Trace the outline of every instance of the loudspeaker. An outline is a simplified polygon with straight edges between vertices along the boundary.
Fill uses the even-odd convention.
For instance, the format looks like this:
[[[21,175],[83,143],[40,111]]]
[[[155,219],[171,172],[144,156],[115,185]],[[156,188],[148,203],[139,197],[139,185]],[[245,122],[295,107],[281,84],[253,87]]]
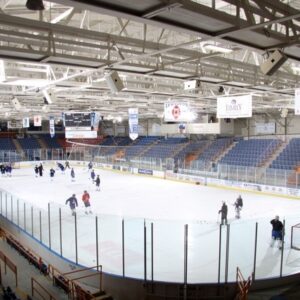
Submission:
[[[44,100],[44,104],[48,104],[48,105],[53,103],[49,93],[45,90],[42,91],[42,92],[44,96],[43,99]]]
[[[200,80],[190,80],[192,81],[188,81],[184,82],[184,90],[192,90],[200,88],[201,84]]]
[[[13,106],[16,110],[20,110],[22,106],[21,105],[18,99],[17,98],[13,98],[11,101]]]
[[[271,53],[270,51],[268,58],[262,63],[260,67],[263,74],[268,75],[273,75],[281,66],[287,59],[287,58],[282,51],[278,50],[276,50]]]
[[[123,83],[118,74],[116,71],[115,71],[105,76],[105,79],[112,93],[117,93],[123,90],[124,88],[124,87]]]

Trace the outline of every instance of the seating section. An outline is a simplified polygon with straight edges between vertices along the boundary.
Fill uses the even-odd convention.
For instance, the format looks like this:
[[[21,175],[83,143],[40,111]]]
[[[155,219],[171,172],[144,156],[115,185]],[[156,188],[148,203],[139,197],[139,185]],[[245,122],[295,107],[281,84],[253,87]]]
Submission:
[[[143,157],[159,158],[163,159],[168,158],[173,158],[176,153],[181,146],[182,148],[182,144],[186,143],[189,141],[185,138],[169,138],[167,139],[160,139],[157,144],[156,144],[151,147],[147,151],[143,153]]]
[[[197,160],[213,161],[216,157],[222,153],[232,142],[232,139],[230,138],[221,138],[223,139],[218,139],[214,140],[210,146],[202,153],[198,156]]]
[[[160,139],[160,137],[148,136],[150,137],[142,136],[141,136],[134,141],[134,146],[126,149],[126,155],[127,157],[131,157],[140,156],[141,153],[151,145],[158,142]]]
[[[300,165],[300,138],[293,138],[286,147],[272,163],[270,166],[270,168],[287,170],[291,170],[295,168]]]
[[[58,141],[56,137],[52,138],[49,136],[43,136],[41,139],[44,141],[46,148],[55,149],[62,148]]]
[[[16,150],[16,148],[14,144],[12,139],[10,138],[1,138],[0,141],[0,151],[3,150],[9,151]]]
[[[36,138],[30,137],[28,138],[18,139],[19,144],[20,144],[23,149],[24,150],[33,149],[37,149],[41,148],[41,147]]]
[[[263,161],[264,161],[281,145],[282,141],[277,139],[253,139],[249,140],[242,140],[237,143],[218,163],[224,164],[244,166],[251,166],[256,167],[261,165]]]
[[[188,143],[187,145],[176,154],[174,158],[177,160],[184,161],[187,156],[191,154],[197,153],[197,152],[201,151],[201,149],[205,148],[209,142],[210,141],[204,140],[200,141],[197,141]]]

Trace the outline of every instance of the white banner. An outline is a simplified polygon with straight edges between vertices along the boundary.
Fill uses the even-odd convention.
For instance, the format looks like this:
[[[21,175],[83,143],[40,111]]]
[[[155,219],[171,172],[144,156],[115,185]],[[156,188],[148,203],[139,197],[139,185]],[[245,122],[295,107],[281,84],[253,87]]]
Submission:
[[[35,116],[34,117],[34,125],[35,127],[42,126],[42,117],[38,115],[37,115]]]
[[[256,123],[255,126],[255,130],[256,134],[275,134],[276,126],[275,127],[275,122],[271,122],[269,123]]]
[[[300,89],[295,89],[295,115],[300,115]]]
[[[10,120],[12,121],[8,121],[7,124],[8,129],[10,129],[23,128],[23,125],[21,120]]]
[[[241,96],[237,96],[219,97],[217,99],[217,118],[245,118],[252,117],[252,95],[245,95]]]
[[[29,117],[24,117],[26,118],[23,118],[22,122],[23,128],[29,128],[30,126],[30,124]]]
[[[128,111],[128,115],[129,115],[128,119],[129,127],[129,136],[131,140],[134,140],[138,138],[138,109],[136,108],[129,108]]]
[[[88,131],[84,130],[80,131],[81,130],[77,130],[75,131],[65,131],[65,138],[80,139],[84,139],[93,138],[91,139],[97,138],[97,132],[96,130],[92,131]]]
[[[49,120],[49,129],[51,138],[53,138],[55,135],[55,126],[54,117],[51,117],[50,115]]]
[[[164,121],[167,122],[189,122],[191,119],[191,113],[189,103],[185,103],[181,102],[182,103],[176,102],[166,102],[164,105]]]

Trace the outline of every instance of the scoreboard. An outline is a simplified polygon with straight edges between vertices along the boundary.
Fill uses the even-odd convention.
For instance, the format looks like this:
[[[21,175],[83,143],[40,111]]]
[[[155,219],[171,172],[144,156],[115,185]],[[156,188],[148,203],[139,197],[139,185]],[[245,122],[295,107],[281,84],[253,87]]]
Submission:
[[[91,130],[91,113],[85,113],[79,112],[81,113],[65,113],[64,115],[65,121],[65,125],[66,129],[69,128],[84,130]]]
[[[95,128],[93,128],[95,121],[95,113],[87,112],[65,112],[64,114],[65,136],[67,138],[77,139],[88,138],[96,138],[97,136],[97,130],[92,130]]]

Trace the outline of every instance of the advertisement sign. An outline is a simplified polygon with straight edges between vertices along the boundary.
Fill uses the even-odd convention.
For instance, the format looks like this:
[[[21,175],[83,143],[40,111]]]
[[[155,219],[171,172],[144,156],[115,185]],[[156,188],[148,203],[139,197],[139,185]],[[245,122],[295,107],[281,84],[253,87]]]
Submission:
[[[256,134],[275,134],[276,129],[275,122],[272,122],[268,123],[256,123],[255,126],[255,130]]]
[[[241,96],[237,96],[219,97],[217,99],[217,118],[245,118],[252,117],[252,95],[245,95]]]

